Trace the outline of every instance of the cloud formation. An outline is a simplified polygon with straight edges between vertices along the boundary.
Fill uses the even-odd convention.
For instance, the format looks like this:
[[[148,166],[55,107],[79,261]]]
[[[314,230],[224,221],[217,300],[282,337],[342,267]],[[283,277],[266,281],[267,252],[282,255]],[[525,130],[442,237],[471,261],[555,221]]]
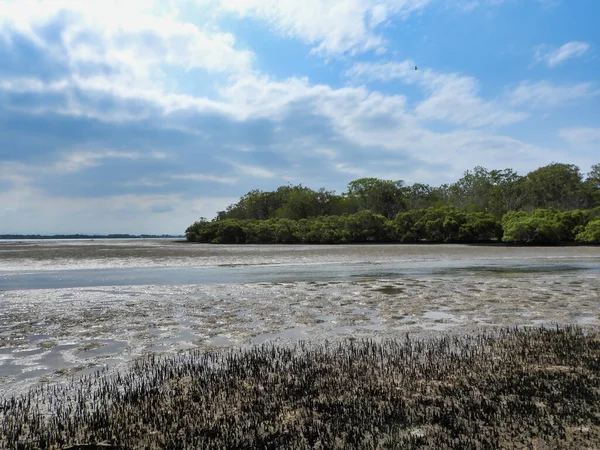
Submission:
[[[545,63],[548,67],[553,68],[564,63],[569,59],[581,57],[589,51],[591,47],[590,43],[578,41],[570,41],[555,49],[552,49],[547,46],[542,46],[537,48],[535,54],[535,61]]]
[[[180,233],[199,216],[211,217],[251,189],[273,189],[288,182],[343,191],[349,181],[364,176],[437,184],[454,181],[475,164],[493,168],[511,167],[523,173],[555,160],[597,163],[595,128],[589,123],[599,109],[594,63],[576,79],[532,73],[504,79],[488,69],[485,54],[472,56],[473,64],[458,63],[471,44],[441,31],[451,12],[429,0],[313,0],[306,2],[263,0],[214,0],[102,2],[59,0],[53,2],[0,0],[0,232]],[[580,113],[570,112],[554,145],[536,137],[542,134],[557,136],[556,128],[543,129],[537,113],[585,104]],[[423,51],[425,29],[431,41],[455,38],[455,54],[436,56],[435,64],[414,71],[415,60],[434,60]],[[572,46],[544,52],[542,61],[556,66],[583,51]],[[504,4],[481,2],[476,9],[463,8],[458,16],[465,27],[487,6],[499,11]],[[295,65],[294,73],[282,76],[276,59]],[[301,48],[304,59],[291,62],[287,47]],[[254,36],[266,36],[261,45],[252,45]],[[407,40],[404,29],[414,30]]]
[[[306,0],[301,2],[290,0],[224,0],[220,1],[208,0],[195,0],[203,6],[211,6],[221,12],[233,13],[240,17],[251,17],[265,22],[279,35],[290,38],[297,38],[312,46],[311,52],[324,56],[338,56],[346,53],[357,54],[372,50],[382,52],[386,50],[386,40],[378,31],[391,20],[403,20],[420,11],[430,4],[432,0]]]
[[[523,81],[511,92],[509,101],[513,105],[521,105],[536,108],[543,108],[554,107],[568,103],[581,102],[588,100],[593,101],[596,96],[600,95],[600,89],[594,82],[587,82],[568,85],[555,85],[547,81],[532,82],[530,81]]]
[[[524,120],[528,115],[522,112],[510,111],[498,102],[485,100],[479,96],[479,82],[473,77],[461,75],[457,73],[440,73],[430,69],[420,70],[414,70],[415,62],[410,60],[399,62],[373,63],[360,63],[355,65],[346,72],[348,76],[369,81],[378,80],[385,81],[400,80],[408,84],[416,84],[424,89],[427,96],[416,106],[415,111],[418,118],[441,120],[457,125],[462,125],[470,127],[493,126],[503,126]]]

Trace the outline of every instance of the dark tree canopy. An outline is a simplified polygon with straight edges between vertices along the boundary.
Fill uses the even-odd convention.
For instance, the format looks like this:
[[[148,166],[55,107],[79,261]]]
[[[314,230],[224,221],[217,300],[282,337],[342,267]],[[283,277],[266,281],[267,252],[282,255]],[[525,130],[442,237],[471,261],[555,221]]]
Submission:
[[[406,186],[402,180],[394,181],[368,177],[350,181],[346,192],[339,195],[324,188],[315,191],[301,184],[282,186],[273,191],[252,190],[217,215],[211,222],[203,218],[188,228],[186,235],[189,241],[223,243],[346,243],[369,242],[476,242],[499,239],[505,242],[549,244],[574,240],[587,243],[600,242],[599,221],[600,213],[600,164],[593,165],[585,178],[576,165],[554,162],[522,176],[510,168],[491,170],[477,166],[451,185],[432,186],[421,183]]]
[[[584,188],[583,178],[577,166],[569,164],[554,163],[531,172],[527,176],[527,185],[529,197],[529,204],[534,207],[549,207],[561,209],[570,209],[588,206]]]

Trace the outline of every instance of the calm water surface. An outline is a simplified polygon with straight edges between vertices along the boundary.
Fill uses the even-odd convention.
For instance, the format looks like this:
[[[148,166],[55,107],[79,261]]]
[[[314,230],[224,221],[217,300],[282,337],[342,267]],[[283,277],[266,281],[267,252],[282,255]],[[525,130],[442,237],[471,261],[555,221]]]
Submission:
[[[281,246],[226,246],[192,245],[163,240],[66,241],[0,243],[0,290],[65,288],[102,286],[215,284],[304,281],[345,281],[378,277],[399,278],[416,275],[433,275],[450,271],[454,273],[511,272],[559,272],[579,270],[600,271],[600,249],[592,247],[519,248],[447,245]]]

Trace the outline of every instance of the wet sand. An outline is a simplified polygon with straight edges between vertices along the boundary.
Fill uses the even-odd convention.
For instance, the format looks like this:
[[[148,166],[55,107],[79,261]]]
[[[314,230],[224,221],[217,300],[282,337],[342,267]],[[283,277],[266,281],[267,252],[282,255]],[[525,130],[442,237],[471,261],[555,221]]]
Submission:
[[[379,339],[393,338],[407,333],[418,336],[466,332],[509,325],[574,324],[593,326],[600,324],[600,247],[522,248],[450,246],[226,246],[188,245],[170,241],[151,240],[145,241],[74,241],[0,244],[0,282],[16,276],[36,276],[49,271],[83,280],[93,272],[100,281],[104,270],[126,271],[158,267],[165,274],[187,270],[205,276],[205,281],[174,284],[104,285],[62,288],[0,289],[0,399],[36,385],[67,380],[71,376],[91,373],[99,367],[116,368],[149,352],[171,352],[191,348],[208,349],[249,346],[266,342],[326,341],[368,337]],[[230,275],[241,271],[251,277],[259,274],[271,277],[270,281],[241,282]]]
[[[224,267],[228,266],[333,264],[360,262],[380,263],[393,262],[398,263],[443,261],[447,264],[453,262],[481,261],[515,263],[526,263],[530,261],[559,261],[590,262],[600,266],[600,247],[526,247],[474,246],[447,244],[435,245],[236,245],[191,244],[171,239],[112,239],[105,240],[0,241],[0,273],[43,270],[64,270],[160,267]]]

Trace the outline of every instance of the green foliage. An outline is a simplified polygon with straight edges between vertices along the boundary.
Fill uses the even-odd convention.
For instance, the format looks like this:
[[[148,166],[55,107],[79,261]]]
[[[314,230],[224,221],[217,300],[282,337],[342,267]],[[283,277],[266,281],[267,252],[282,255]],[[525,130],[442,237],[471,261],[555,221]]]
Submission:
[[[593,210],[572,210],[570,211],[565,211],[560,214],[560,221],[563,227],[561,240],[566,241],[571,241],[575,240],[576,235],[583,231],[594,214]]]
[[[398,214],[395,219],[388,224],[388,233],[394,241],[405,243],[411,243],[420,241],[424,237],[419,232],[416,226],[425,214],[426,210],[422,209],[420,210],[413,210]]]
[[[187,228],[185,232],[187,242],[203,242],[204,240],[201,234],[203,229],[208,226],[209,222],[203,216],[199,220]]]
[[[448,199],[448,185],[443,185],[439,187],[433,187],[429,185],[420,183],[416,183],[403,189],[405,197],[406,197],[409,210],[421,209],[425,209],[430,207],[441,206],[447,203]]]
[[[465,172],[461,179],[450,185],[444,184],[438,187],[420,183],[405,187],[403,181],[382,180],[377,178],[360,178],[349,183],[347,192],[340,195],[322,188],[316,191],[301,185],[282,186],[273,191],[252,190],[221,212],[211,222],[203,218],[186,229],[186,239],[191,242],[231,243],[345,243],[386,242],[477,242],[493,240],[525,244],[550,244],[566,241],[595,242],[595,219],[600,217],[600,164],[594,165],[584,181],[576,165],[553,163],[521,176],[511,169],[491,170],[478,166]]]
[[[538,209],[529,214],[523,211],[507,213],[502,220],[502,227],[504,231],[503,241],[526,244],[554,244],[565,241],[592,242],[584,240],[586,230],[590,223],[600,216],[600,207],[590,210],[582,210],[560,211],[554,208]]]
[[[584,230],[577,234],[575,238],[576,241],[584,243],[596,244],[600,244],[600,218],[595,218],[588,223],[585,227]]]
[[[375,214],[370,211],[364,210],[352,215],[347,216],[346,226],[345,227],[350,234],[350,240],[353,242],[380,242],[388,240],[386,232],[385,223],[386,220],[384,216],[380,214]]]
[[[534,214],[530,215],[523,211],[507,213],[502,220],[502,226],[504,233],[502,241],[507,242],[525,244],[555,244],[560,242],[565,230],[559,216],[560,212],[552,209],[547,210],[536,210]]]
[[[264,220],[272,218],[286,218],[294,220],[322,215],[339,213],[338,208],[340,201],[333,191],[327,191],[323,188],[318,191],[314,191],[301,185],[294,186],[282,186],[272,192],[264,192],[260,190],[253,190],[240,198],[239,202],[218,213],[217,218],[221,220],[228,219],[253,219]]]
[[[588,200],[588,204],[593,205],[600,205],[600,164],[592,165],[592,170],[587,174],[587,178],[584,183],[584,190]]]
[[[473,211],[487,212],[499,218],[505,213],[522,207],[526,198],[526,192],[524,182],[524,178],[516,174],[512,169],[496,170],[489,171],[479,166],[472,171],[466,171],[463,177],[448,188],[450,205]]]
[[[403,185],[403,181],[398,181],[382,180],[375,178],[362,178],[357,180],[350,182],[348,186],[348,196],[356,198],[358,202],[358,205],[361,210],[368,210],[376,214],[380,214],[388,218],[393,218],[401,211],[407,208],[407,200],[404,195]]]
[[[587,206],[587,200],[583,184],[583,180],[578,167],[574,165],[557,163],[554,163],[531,172],[527,175],[527,188],[530,205],[535,208],[544,208],[573,209]]]
[[[389,225],[389,233],[392,240],[406,243],[423,241],[432,242],[472,242],[493,240],[498,234],[499,224],[490,214],[481,212],[466,212],[454,207],[440,207],[409,211],[398,215]]]

